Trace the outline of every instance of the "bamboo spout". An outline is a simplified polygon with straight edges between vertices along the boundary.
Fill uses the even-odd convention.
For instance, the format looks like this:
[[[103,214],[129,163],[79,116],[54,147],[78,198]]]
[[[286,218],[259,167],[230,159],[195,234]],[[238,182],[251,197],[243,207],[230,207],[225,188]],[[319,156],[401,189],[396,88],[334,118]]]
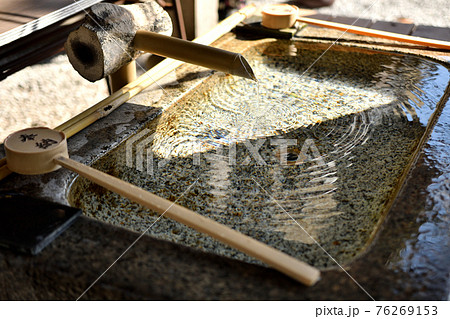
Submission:
[[[175,59],[231,74],[257,81],[252,69],[246,60],[241,54],[227,51],[209,46],[164,35],[148,31],[138,30],[134,39],[133,45],[136,49],[158,55]]]

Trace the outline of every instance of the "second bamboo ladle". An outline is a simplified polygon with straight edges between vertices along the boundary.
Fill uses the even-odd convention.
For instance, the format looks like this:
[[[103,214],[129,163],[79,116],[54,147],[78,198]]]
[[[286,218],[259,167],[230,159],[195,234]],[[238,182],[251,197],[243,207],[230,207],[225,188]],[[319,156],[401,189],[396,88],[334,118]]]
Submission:
[[[168,217],[208,235],[257,259],[262,261],[277,270],[308,286],[315,284],[321,278],[319,270],[280,251],[188,209],[162,198],[131,184],[70,159],[68,155],[67,143],[64,133],[47,128],[30,128],[13,133],[6,138],[4,144],[6,155],[7,165],[10,170],[17,173],[30,175],[47,173],[58,169],[62,166],[77,173],[93,182],[134,201],[158,213]]]
[[[301,16],[298,8],[294,6],[286,4],[274,4],[265,6],[262,10],[262,26],[273,29],[280,29],[292,27],[296,21],[309,24],[356,34],[381,38],[430,47],[448,50],[450,50],[450,42],[424,38],[405,35],[350,25],[332,22],[316,19]]]

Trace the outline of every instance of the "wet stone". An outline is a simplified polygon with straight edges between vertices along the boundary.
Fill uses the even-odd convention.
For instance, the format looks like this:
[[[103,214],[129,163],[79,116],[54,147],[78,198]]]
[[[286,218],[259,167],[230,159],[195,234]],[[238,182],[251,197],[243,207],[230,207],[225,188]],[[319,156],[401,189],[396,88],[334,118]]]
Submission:
[[[316,242],[341,264],[347,263],[364,250],[375,233],[388,204],[400,186],[401,179],[411,162],[431,116],[444,92],[450,72],[438,63],[417,57],[362,50],[330,50],[318,60],[323,52],[301,42],[278,41],[259,44],[243,54],[250,63],[258,79],[258,83],[217,73],[193,89],[176,104],[171,104],[175,97],[183,92],[183,87],[167,88],[168,94],[157,104],[165,110],[161,116],[148,124],[142,137],[136,140],[128,151],[126,141],[94,163],[94,167],[106,172],[114,171],[118,177],[191,209],[321,268],[335,265]],[[156,221],[157,214],[79,178],[74,182],[69,195],[72,204],[81,208],[86,215],[139,232],[147,231],[148,235],[249,262],[259,262],[206,236],[166,218]]]

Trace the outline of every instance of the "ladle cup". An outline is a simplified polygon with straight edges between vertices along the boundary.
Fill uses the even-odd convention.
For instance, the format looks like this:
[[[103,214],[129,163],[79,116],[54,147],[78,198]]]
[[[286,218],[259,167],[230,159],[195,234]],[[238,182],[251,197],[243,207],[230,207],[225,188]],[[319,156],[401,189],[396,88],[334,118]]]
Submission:
[[[7,165],[10,170],[17,173],[30,175],[47,173],[63,167],[73,171],[99,185],[104,187],[144,206],[158,213],[168,217],[208,235],[257,259],[262,261],[275,269],[308,286],[314,285],[320,278],[319,270],[278,250],[186,208],[169,201],[136,186],[73,160],[69,159],[66,138],[64,133],[47,128],[41,127],[26,129],[13,133],[6,138],[4,144],[6,155]]]

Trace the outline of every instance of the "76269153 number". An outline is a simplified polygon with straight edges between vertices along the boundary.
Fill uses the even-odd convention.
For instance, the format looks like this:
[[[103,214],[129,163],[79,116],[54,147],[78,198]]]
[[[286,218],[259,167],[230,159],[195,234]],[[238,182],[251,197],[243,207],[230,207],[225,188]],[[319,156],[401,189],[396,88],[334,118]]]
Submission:
[[[400,315],[401,316],[410,316],[414,315],[419,316],[423,315],[424,316],[437,316],[438,312],[437,306],[377,306],[377,315],[394,316]]]

